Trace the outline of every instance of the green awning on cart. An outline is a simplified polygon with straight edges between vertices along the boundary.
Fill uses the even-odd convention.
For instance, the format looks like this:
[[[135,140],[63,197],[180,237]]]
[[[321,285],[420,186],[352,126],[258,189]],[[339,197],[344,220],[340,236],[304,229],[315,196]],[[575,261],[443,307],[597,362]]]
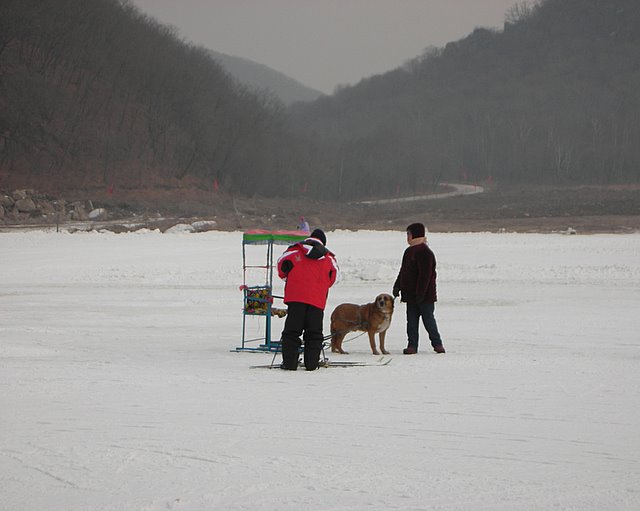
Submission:
[[[282,230],[273,231],[265,230],[253,230],[243,233],[243,244],[251,244],[258,245],[271,243],[281,245],[287,245],[299,242],[309,237],[309,233],[302,231],[292,230],[294,231]]]

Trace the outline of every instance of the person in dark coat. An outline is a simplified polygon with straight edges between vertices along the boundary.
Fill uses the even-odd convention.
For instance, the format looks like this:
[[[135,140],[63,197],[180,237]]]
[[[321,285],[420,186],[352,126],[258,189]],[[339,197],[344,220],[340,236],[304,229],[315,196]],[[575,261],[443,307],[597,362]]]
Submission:
[[[323,332],[323,319],[329,288],[336,282],[338,267],[334,254],[325,247],[326,241],[325,233],[320,229],[315,229],[308,238],[287,248],[277,262],[279,277],[285,280],[284,301],[288,308],[287,316],[281,337],[282,357],[281,369],[296,370],[298,365],[298,356],[301,345],[301,334],[304,341],[304,365],[307,370],[317,369],[324,339]]]
[[[407,227],[407,242],[409,246],[404,252],[400,271],[393,287],[393,297],[401,296],[401,301],[406,303],[407,332],[408,346],[403,350],[403,354],[414,354],[418,352],[419,336],[419,321],[421,317],[435,353],[445,353],[443,343],[439,332],[434,314],[437,298],[436,283],[436,258],[426,241],[426,230],[423,223],[413,223]]]

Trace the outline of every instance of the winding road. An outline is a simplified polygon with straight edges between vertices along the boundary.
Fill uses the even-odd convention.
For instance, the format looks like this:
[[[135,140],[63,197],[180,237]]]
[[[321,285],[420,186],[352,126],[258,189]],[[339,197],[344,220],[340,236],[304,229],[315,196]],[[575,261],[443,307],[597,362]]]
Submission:
[[[448,192],[426,195],[404,197],[384,199],[372,200],[358,202],[358,204],[373,205],[387,204],[425,200],[441,199],[464,195],[470,195],[484,192],[484,188],[478,185],[444,183],[441,185],[445,186],[452,187],[452,191]]]

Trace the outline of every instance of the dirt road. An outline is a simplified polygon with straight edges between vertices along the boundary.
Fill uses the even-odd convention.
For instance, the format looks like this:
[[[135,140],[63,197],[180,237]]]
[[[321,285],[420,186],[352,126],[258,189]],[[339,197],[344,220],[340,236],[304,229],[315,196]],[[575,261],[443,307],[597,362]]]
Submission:
[[[470,195],[484,192],[484,188],[478,185],[441,183],[443,187],[453,189],[450,191],[433,194],[393,198],[374,200],[361,201],[356,204],[369,205],[378,205],[431,200],[442,199],[466,195]]]

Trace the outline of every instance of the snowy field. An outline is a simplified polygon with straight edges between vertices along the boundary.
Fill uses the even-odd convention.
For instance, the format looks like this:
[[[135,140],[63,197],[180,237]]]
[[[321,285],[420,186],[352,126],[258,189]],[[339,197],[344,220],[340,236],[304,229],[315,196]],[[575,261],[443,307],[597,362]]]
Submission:
[[[0,510],[9,511],[405,510],[639,510],[640,501],[640,235],[431,234],[429,239],[439,264],[439,298],[436,313],[447,354],[434,355],[422,329],[419,355],[404,356],[404,305],[398,305],[386,343],[394,356],[389,366],[322,369],[314,372],[250,369],[249,365],[270,363],[272,354],[232,352],[242,341],[241,234],[217,232],[203,234],[0,232]],[[339,232],[328,232],[328,245],[337,255],[343,279],[331,290],[324,328],[332,309],[342,301],[368,303],[380,292],[390,292],[406,244],[404,232]],[[374,361],[365,335],[345,344],[350,354],[330,359]],[[264,320],[253,316],[246,326],[251,337],[264,332]],[[277,339],[284,320],[275,318],[272,332]],[[264,247],[251,247],[262,261]]]

